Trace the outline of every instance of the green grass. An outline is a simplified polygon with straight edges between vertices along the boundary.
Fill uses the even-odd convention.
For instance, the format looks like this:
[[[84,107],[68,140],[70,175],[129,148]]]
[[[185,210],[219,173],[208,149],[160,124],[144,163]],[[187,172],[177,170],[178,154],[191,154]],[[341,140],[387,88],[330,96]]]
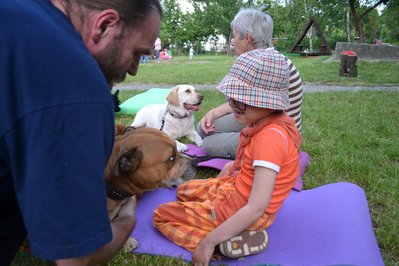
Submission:
[[[397,265],[399,261],[399,209],[396,205],[399,201],[399,109],[399,92],[381,92],[361,91],[352,92],[305,93],[303,101],[303,143],[302,150],[307,151],[311,156],[311,163],[304,174],[304,187],[308,189],[335,182],[351,182],[360,186],[365,190],[372,218],[373,228],[386,265]],[[184,265],[183,261],[164,257],[136,255],[120,253],[109,265]],[[205,90],[201,92],[205,97],[201,110],[196,113],[196,122],[211,107],[223,102],[223,97],[216,90]],[[46,265],[40,261],[20,252],[12,265]],[[134,116],[116,115],[116,123],[129,124]],[[126,99],[142,91],[121,91],[121,98]],[[199,177],[216,176],[216,171],[204,170],[199,173]]]
[[[178,57],[169,61],[162,61],[159,63],[152,62],[148,64],[141,64],[138,73],[135,77],[128,76],[125,83],[135,84],[144,83],[169,84],[218,84],[228,72],[236,57],[223,55],[201,55],[194,57],[194,61],[189,61],[187,57]],[[331,61],[329,56],[307,57],[298,56],[289,54],[288,56],[294,63],[300,72],[304,83],[335,85],[362,86],[385,85],[399,85],[399,61],[358,61],[358,77],[354,78],[338,77],[339,65],[339,61]],[[209,89],[213,88],[210,85]]]
[[[360,186],[365,190],[371,213],[374,231],[386,264],[395,265],[399,263],[399,209],[396,204],[399,200],[399,141],[399,134],[397,130],[399,126],[399,92],[381,92],[362,91],[358,92],[310,93],[304,94],[303,105],[303,143],[302,150],[307,151],[311,156],[311,162],[304,175],[305,190],[334,182],[351,182]],[[196,113],[196,123],[213,106],[223,102],[223,96],[215,90],[200,91],[205,97],[201,110]],[[133,116],[117,115],[117,122],[124,124],[131,123]],[[217,175],[215,171],[204,170],[199,173],[199,177],[205,177]],[[124,91],[122,96],[127,98],[139,92]]]
[[[125,83],[147,83],[170,84],[212,84],[220,82],[222,77],[227,73],[234,61],[235,57],[216,55],[210,55],[206,56],[197,56],[190,62],[187,57],[177,57],[169,61],[160,61],[160,63],[152,62],[140,65],[138,73],[135,77],[128,76]]]
[[[361,91],[352,92],[305,93],[303,101],[303,144],[302,149],[311,155],[311,162],[304,175],[305,188],[308,189],[335,182],[352,182],[359,185],[365,190],[371,213],[374,231],[386,265],[399,265],[399,209],[396,205],[399,201],[399,107],[399,92],[373,92]],[[188,61],[188,57],[177,57],[171,61],[141,65],[137,77],[128,77],[125,83],[180,84],[210,84],[209,89],[213,89],[213,84],[220,82],[236,58],[220,55],[195,56],[193,61]],[[339,62],[325,62],[330,57],[304,57],[288,55],[300,71],[304,83],[338,85],[364,86],[399,85],[399,62],[382,62],[358,61],[358,78],[344,78],[338,76]],[[155,256],[120,253],[108,266],[134,265],[186,265],[182,260]],[[196,113],[196,123],[211,108],[223,102],[225,98],[215,90],[205,90],[200,92],[205,98],[200,111]],[[48,265],[43,261],[39,260],[24,252],[19,252],[12,265]],[[120,115],[116,114],[116,123],[130,124],[134,116]],[[121,91],[120,96],[122,102],[141,91]],[[197,176],[202,177],[215,176],[217,171],[201,170]]]

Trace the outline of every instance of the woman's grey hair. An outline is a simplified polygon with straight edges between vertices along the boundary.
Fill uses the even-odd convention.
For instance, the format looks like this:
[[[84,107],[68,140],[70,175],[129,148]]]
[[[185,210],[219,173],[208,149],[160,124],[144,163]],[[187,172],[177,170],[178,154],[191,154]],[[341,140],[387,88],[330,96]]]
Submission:
[[[79,5],[91,10],[98,10],[113,9],[117,11],[120,15],[122,19],[126,24],[131,25],[141,23],[146,16],[151,12],[157,12],[162,18],[162,9],[159,0],[73,0]]]
[[[261,48],[265,48],[272,47],[273,25],[273,20],[269,15],[264,13],[257,9],[251,8],[241,8],[231,23],[231,29],[238,33],[241,40],[248,33],[252,39],[252,43],[256,49]]]

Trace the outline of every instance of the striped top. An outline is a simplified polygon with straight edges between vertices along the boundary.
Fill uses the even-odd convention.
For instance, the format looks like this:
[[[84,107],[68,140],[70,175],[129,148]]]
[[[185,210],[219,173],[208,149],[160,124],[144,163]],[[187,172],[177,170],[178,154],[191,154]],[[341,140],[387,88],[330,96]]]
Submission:
[[[287,114],[295,120],[295,123],[299,131],[301,132],[302,126],[301,111],[302,104],[303,90],[302,81],[299,72],[294,65],[291,60],[286,57],[290,72],[289,85],[289,98],[290,106],[288,110],[286,110]]]

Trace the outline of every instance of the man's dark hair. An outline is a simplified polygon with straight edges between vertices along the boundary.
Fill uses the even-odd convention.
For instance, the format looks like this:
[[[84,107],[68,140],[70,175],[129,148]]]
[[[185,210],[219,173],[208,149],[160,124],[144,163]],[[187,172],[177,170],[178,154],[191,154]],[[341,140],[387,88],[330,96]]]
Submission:
[[[112,9],[117,10],[123,20],[127,25],[131,25],[141,23],[146,16],[151,12],[155,11],[157,13],[162,17],[162,9],[159,0],[75,0],[78,4],[92,10],[99,10]]]

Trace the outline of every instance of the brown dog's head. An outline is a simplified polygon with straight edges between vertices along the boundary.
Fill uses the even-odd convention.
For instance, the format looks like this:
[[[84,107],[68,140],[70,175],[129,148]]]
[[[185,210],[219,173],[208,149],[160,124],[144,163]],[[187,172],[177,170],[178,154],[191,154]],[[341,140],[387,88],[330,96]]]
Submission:
[[[196,171],[191,162],[191,158],[176,151],[176,142],[163,132],[159,130],[150,128],[145,128],[131,129],[118,126],[113,150],[108,162],[105,172],[105,178],[108,184],[130,194],[137,194],[163,187],[169,187],[181,183],[185,180],[191,179],[195,177]]]

